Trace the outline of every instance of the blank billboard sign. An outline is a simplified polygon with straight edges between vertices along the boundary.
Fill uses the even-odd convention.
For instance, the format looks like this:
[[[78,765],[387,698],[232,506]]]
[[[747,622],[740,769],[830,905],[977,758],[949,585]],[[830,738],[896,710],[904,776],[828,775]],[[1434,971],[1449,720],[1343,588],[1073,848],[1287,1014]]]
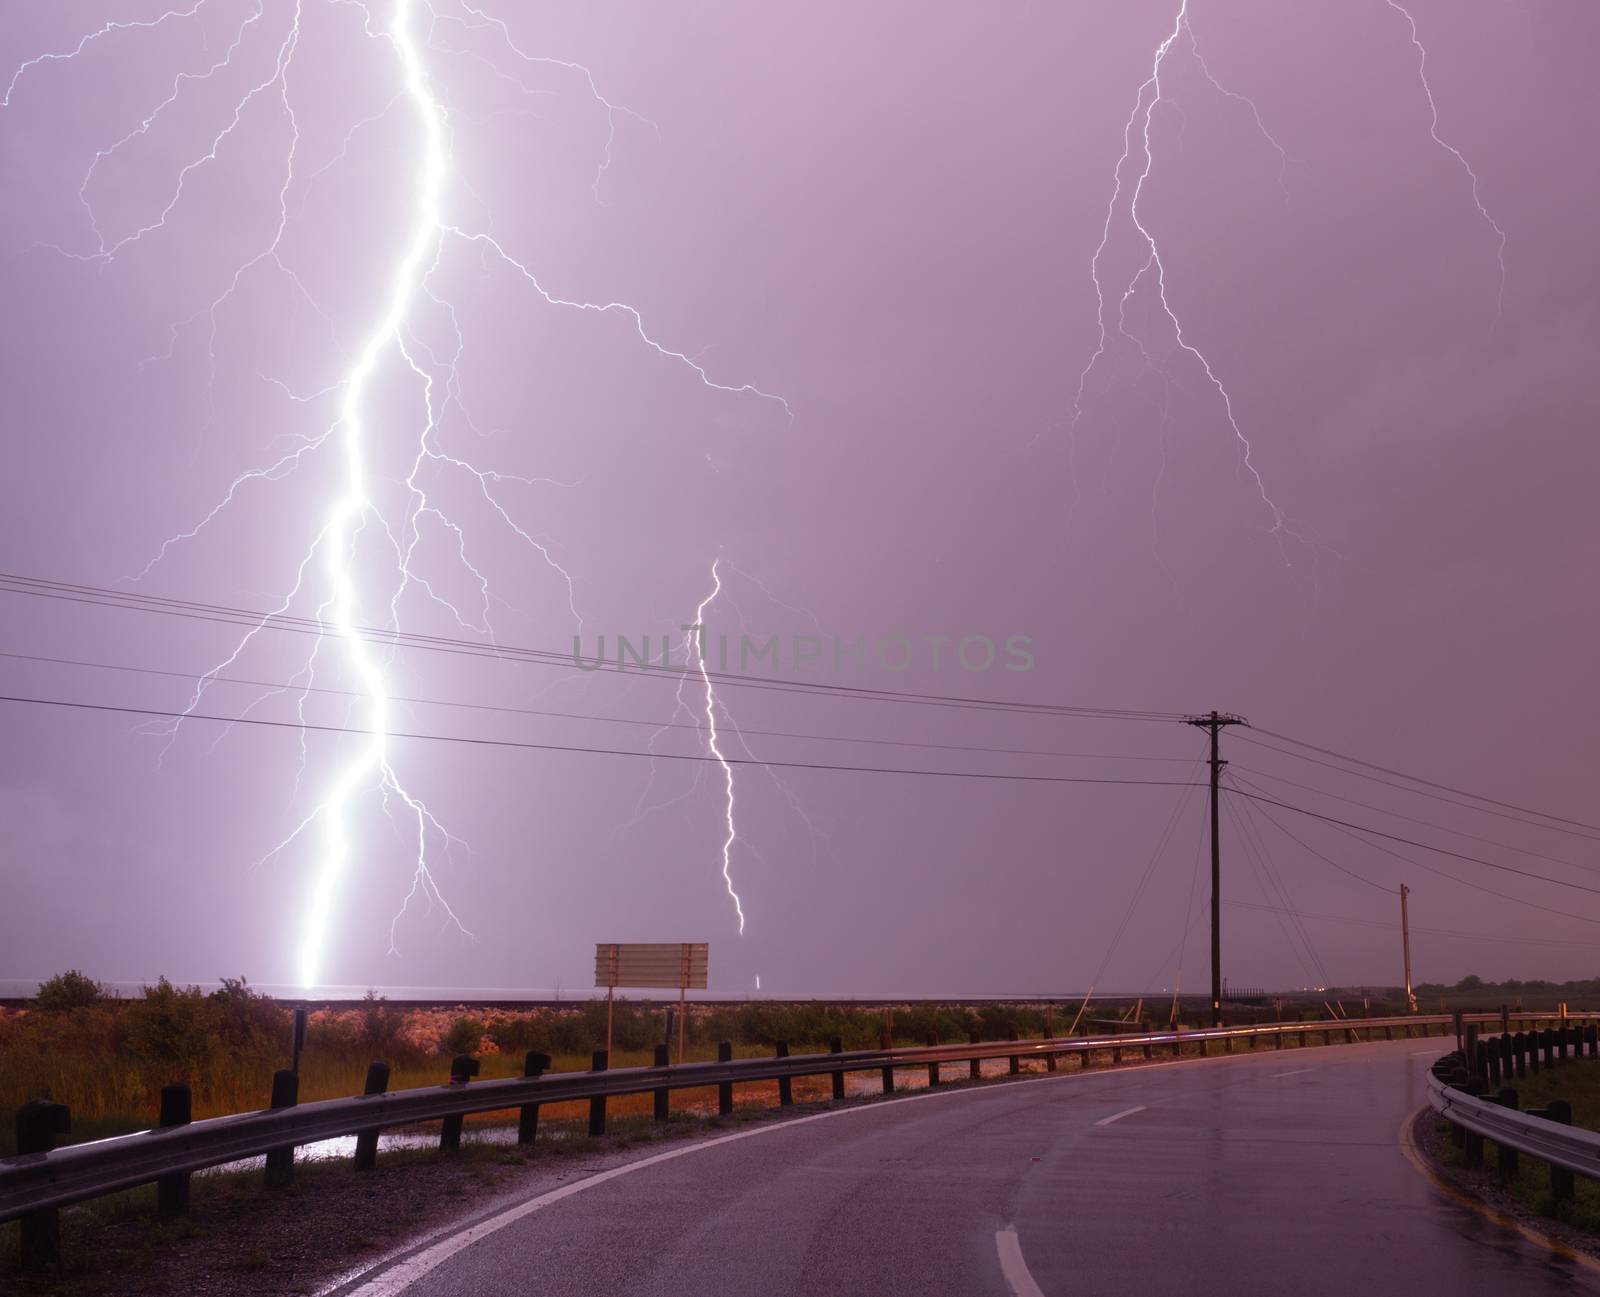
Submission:
[[[706,989],[708,984],[709,943],[598,943],[596,949],[595,987]]]

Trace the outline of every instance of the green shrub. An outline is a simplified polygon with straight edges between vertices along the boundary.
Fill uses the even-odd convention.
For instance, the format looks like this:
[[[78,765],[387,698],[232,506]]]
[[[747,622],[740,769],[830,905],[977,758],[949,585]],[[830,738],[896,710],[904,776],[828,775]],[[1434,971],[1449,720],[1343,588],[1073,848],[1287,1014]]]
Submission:
[[[41,983],[36,997],[36,1006],[41,1012],[64,1013],[93,1006],[105,998],[105,991],[101,984],[89,978],[79,970],[71,969]]]
[[[442,1051],[452,1055],[475,1054],[479,1052],[482,1039],[488,1029],[481,1020],[468,1016],[463,1016],[455,1019],[440,1041]]]

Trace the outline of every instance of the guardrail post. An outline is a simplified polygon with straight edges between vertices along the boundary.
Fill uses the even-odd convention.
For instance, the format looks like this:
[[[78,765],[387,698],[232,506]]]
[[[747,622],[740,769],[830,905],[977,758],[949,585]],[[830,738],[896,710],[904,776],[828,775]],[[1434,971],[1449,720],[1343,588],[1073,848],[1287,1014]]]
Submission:
[[[1483,1164],[1484,1141],[1482,1136],[1470,1130],[1465,1130],[1463,1143],[1465,1164],[1470,1168],[1480,1168]],[[1485,1087],[1479,1078],[1473,1077],[1467,1082],[1466,1092],[1474,1097],[1483,1095]]]
[[[16,1149],[19,1156],[47,1153],[54,1148],[56,1137],[71,1132],[70,1109],[65,1105],[45,1100],[30,1100],[18,1109],[15,1120]],[[60,1260],[59,1209],[51,1208],[26,1213],[20,1217],[20,1263],[26,1269],[58,1264]]]
[[[940,1068],[938,1062],[930,1062],[927,1067],[929,1088],[940,1085]],[[928,1047],[936,1047],[939,1043],[937,1033],[931,1031],[927,1033],[926,1043]]]
[[[1590,1058],[1595,1058],[1600,1055],[1600,1030],[1592,1023],[1585,1028],[1585,1034],[1587,1045],[1587,1053]]]
[[[882,1066],[881,1072],[882,1092],[887,1095],[894,1091],[893,1065]],[[880,1033],[880,1049],[886,1051],[892,1048],[892,1037],[890,1032],[886,1029]]]
[[[519,1109],[518,1144],[529,1145],[535,1142],[540,1107],[538,1103],[522,1104]],[[552,1061],[549,1055],[539,1051],[528,1051],[525,1057],[524,1078],[538,1078],[550,1067]]]
[[[1284,1034],[1281,1027],[1273,1033],[1274,1043],[1275,1049],[1281,1050],[1284,1046]]]
[[[1526,1077],[1528,1068],[1527,1051],[1527,1037],[1525,1031],[1517,1031],[1512,1037],[1511,1053],[1515,1076],[1520,1079]]]
[[[1558,1061],[1564,1064],[1568,1059],[1568,1050],[1570,1034],[1570,1029],[1563,1023],[1555,1031]]]
[[[161,1177],[157,1183],[157,1215],[168,1217],[185,1214],[189,1210],[190,1194],[190,1172],[181,1172]],[[160,1093],[158,1127],[165,1128],[186,1125],[191,1122],[192,1102],[190,1086],[180,1083],[164,1085]]]
[[[1540,1032],[1544,1066],[1553,1067],[1555,1062],[1555,1046],[1553,1030],[1547,1028]]]
[[[1572,1200],[1574,1193],[1574,1176],[1570,1170],[1551,1164],[1551,1191],[1553,1200],[1558,1204]],[[1563,1099],[1551,1099],[1546,1106],[1546,1114],[1549,1120],[1570,1126],[1572,1122],[1571,1104]]]
[[[653,1091],[653,1117],[655,1121],[664,1123],[670,1119],[670,1090],[664,1086]],[[657,1044],[654,1049],[653,1066],[659,1069],[668,1067],[670,1063],[669,1048],[666,1044]]]
[[[478,1060],[466,1055],[458,1055],[452,1059],[448,1085],[454,1087],[468,1085],[472,1077],[479,1073],[480,1067]],[[464,1114],[452,1114],[443,1117],[440,1147],[442,1152],[459,1150],[464,1122]]]
[[[1020,1073],[1020,1057],[1013,1053],[1009,1058],[1009,1074],[1016,1075]],[[1013,1027],[1008,1029],[1007,1041],[1016,1042],[1019,1038],[1019,1034],[1017,1029]]]
[[[1515,1180],[1519,1171],[1519,1153],[1515,1147],[1504,1143],[1498,1143],[1497,1172],[1503,1181]],[[1502,1087],[1495,1096],[1495,1102],[1514,1112],[1519,1110],[1519,1096],[1516,1088]]]
[[[1476,1076],[1482,1075],[1478,1039],[1478,1027],[1474,1024],[1467,1024],[1464,1030],[1464,1043],[1462,1049],[1463,1056],[1469,1075]]]
[[[733,1112],[733,1088],[731,1082],[725,1082],[718,1085],[718,1114],[725,1117]],[[717,1045],[717,1062],[728,1063],[732,1061],[732,1042],[722,1041]]]
[[[286,1187],[292,1182],[294,1153],[293,1144],[272,1149],[266,1154],[265,1182],[268,1187]],[[275,1110],[297,1106],[298,1077],[292,1070],[284,1069],[275,1071],[272,1082],[270,1107]]]
[[[1490,1085],[1498,1087],[1502,1080],[1502,1055],[1504,1046],[1503,1037],[1491,1037],[1487,1042],[1486,1056],[1487,1060],[1487,1080]]]
[[[831,1073],[832,1091],[832,1098],[837,1101],[845,1098],[845,1076],[843,1071],[836,1070]],[[842,1053],[842,1038],[838,1036],[830,1038],[829,1051],[832,1055]]]
[[[1457,1010],[1453,1012],[1453,1026],[1458,1051],[1464,1047],[1463,1015],[1461,1010]]]
[[[1153,1059],[1154,1055],[1153,1045],[1146,1041],[1143,1047],[1143,1057],[1147,1060]]]
[[[1509,1034],[1511,1029],[1510,1026],[1510,1014],[1508,1005],[1502,1005],[1500,1009],[1502,1034]]]
[[[969,1061],[969,1079],[973,1081],[980,1080],[982,1076],[981,1067],[981,1059],[974,1058]],[[969,1044],[976,1046],[981,1043],[981,1033],[976,1029],[971,1029],[969,1033]],[[1085,1063],[1087,1063],[1087,1055],[1085,1055]]]
[[[778,1080],[779,1098],[780,1106],[792,1106],[793,1101],[792,1088],[792,1078],[788,1076],[780,1076]],[[775,1047],[776,1057],[780,1059],[789,1057],[789,1046],[787,1041],[778,1041]]]
[[[606,1126],[606,1097],[602,1094],[590,1097],[588,1133],[591,1138],[604,1136]],[[598,1074],[609,1069],[609,1050],[593,1050],[591,1071]]]
[[[1540,1069],[1540,1046],[1539,1033],[1535,1030],[1531,1030],[1526,1034],[1527,1046],[1527,1065],[1530,1073],[1537,1074]]]
[[[375,1127],[358,1132],[354,1157],[354,1169],[360,1171],[375,1170],[380,1128]],[[363,1096],[374,1096],[386,1093],[391,1068],[387,1062],[371,1062],[367,1071],[363,1092]]]

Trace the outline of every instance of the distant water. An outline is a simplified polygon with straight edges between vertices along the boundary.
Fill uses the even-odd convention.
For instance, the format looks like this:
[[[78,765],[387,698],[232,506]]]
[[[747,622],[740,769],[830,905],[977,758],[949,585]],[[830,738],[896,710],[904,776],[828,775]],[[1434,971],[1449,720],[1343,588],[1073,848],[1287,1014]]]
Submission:
[[[311,1003],[359,1001],[371,990],[388,1001],[447,1004],[482,1002],[531,1003],[579,1002],[605,998],[605,989],[583,987],[457,987],[325,985],[309,990],[289,984],[252,984],[252,989],[286,1001]],[[822,991],[717,988],[687,993],[689,1001],[706,1002],[750,1001],[777,1002],[806,1000],[884,1002],[979,1000],[1049,1000],[1057,1002],[1080,1000],[1083,992],[966,990],[942,992],[918,991]],[[37,993],[37,979],[0,979],[0,999],[27,999]],[[636,1000],[669,1000],[678,998],[674,989],[648,990],[618,988],[618,996]],[[125,998],[137,997],[146,983],[135,981],[108,981],[103,983],[112,994]],[[193,984],[208,992],[220,988],[220,982],[203,980]],[[1134,995],[1100,994],[1096,999],[1133,999]]]

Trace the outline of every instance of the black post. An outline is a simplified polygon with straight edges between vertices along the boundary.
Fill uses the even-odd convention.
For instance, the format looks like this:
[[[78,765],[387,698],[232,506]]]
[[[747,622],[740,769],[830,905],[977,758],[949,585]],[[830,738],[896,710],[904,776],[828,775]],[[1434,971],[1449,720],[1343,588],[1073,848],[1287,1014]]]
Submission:
[[[792,1087],[792,1078],[788,1076],[778,1077],[779,1098],[780,1106],[791,1106],[793,1102]],[[775,1047],[777,1058],[781,1059],[789,1057],[789,1046],[787,1041],[778,1041]]]
[[[654,1102],[654,1121],[665,1123],[670,1119],[670,1090],[662,1086],[653,1092]],[[662,1044],[655,1047],[654,1056],[654,1066],[659,1069],[670,1066],[669,1046]]]
[[[1497,1170],[1501,1179],[1507,1181],[1515,1179],[1519,1169],[1519,1159],[1518,1150],[1513,1146],[1499,1142],[1497,1146],[1498,1151]],[[1511,1087],[1503,1087],[1496,1093],[1495,1102],[1513,1111],[1519,1110],[1519,1096],[1517,1090]]]
[[[479,1073],[480,1067],[478,1060],[466,1055],[458,1055],[451,1060],[449,1086],[465,1086],[470,1083],[471,1078]],[[464,1122],[464,1114],[452,1114],[444,1117],[441,1132],[440,1151],[454,1151],[459,1150]]]
[[[518,1144],[532,1145],[536,1137],[540,1104],[535,1103],[521,1105],[519,1109]],[[552,1061],[549,1055],[539,1051],[528,1051],[525,1057],[524,1078],[537,1078],[549,1069]]]
[[[733,1112],[733,1088],[731,1082],[725,1082],[718,1085],[718,1105],[719,1115],[726,1116]],[[717,1045],[717,1062],[727,1063],[732,1061],[732,1042],[722,1041]]]
[[[286,1187],[292,1182],[294,1153],[293,1144],[272,1149],[266,1154],[265,1182],[268,1187]],[[297,1106],[298,1078],[292,1070],[283,1069],[275,1072],[272,1083],[270,1107],[275,1110]]]
[[[832,1091],[832,1099],[841,1101],[845,1096],[845,1077],[843,1071],[835,1071],[831,1073]],[[830,1039],[829,1046],[829,1053],[834,1054],[842,1053],[842,1037],[835,1036]]]
[[[1574,1175],[1570,1170],[1551,1164],[1551,1187],[1552,1199],[1558,1204],[1570,1201],[1574,1195]],[[1549,1120],[1571,1126],[1572,1118],[1570,1102],[1560,1099],[1551,1099],[1546,1106],[1546,1114]]]
[[[973,1081],[980,1080],[982,1075],[981,1068],[981,1059],[974,1058],[969,1061],[969,1079]],[[976,1045],[981,1044],[981,1034],[978,1029],[974,1028],[969,1031],[969,1044]]]
[[[304,1007],[294,1010],[293,1028],[292,1063],[291,1069],[298,1078],[300,1070],[300,1057],[305,1044],[307,1024],[307,1011]]]
[[[70,1111],[67,1106],[45,1100],[30,1100],[18,1109],[15,1120],[16,1149],[19,1157],[50,1152],[54,1148],[56,1137],[71,1132]],[[20,1217],[20,1262],[24,1269],[58,1264],[60,1260],[59,1213],[56,1207],[28,1212]]]
[[[929,1063],[927,1069],[929,1087],[937,1087],[940,1083],[940,1072],[939,1063]],[[931,1031],[927,1033],[926,1044],[930,1047],[935,1047],[940,1043],[936,1032]]]
[[[374,1127],[358,1132],[354,1160],[354,1169],[358,1171],[375,1170],[380,1128]],[[364,1084],[363,1097],[378,1096],[386,1093],[391,1070],[387,1062],[371,1062],[369,1066]]]
[[[179,1172],[159,1178],[157,1185],[157,1207],[159,1216],[169,1217],[186,1214],[189,1208],[190,1196],[190,1172]],[[191,1122],[192,1110],[191,1090],[187,1084],[175,1083],[163,1086],[160,1097],[158,1126],[163,1128],[187,1125]]]
[[[589,1137],[599,1137],[605,1135],[606,1123],[606,1096],[596,1095],[590,1098],[588,1129]],[[607,1071],[609,1066],[609,1051],[601,1049],[593,1052],[591,1071],[597,1073]]]
[[[894,1088],[893,1065],[886,1065],[881,1068],[882,1093],[887,1094],[893,1093]],[[880,1033],[880,1048],[885,1051],[892,1049],[892,1037],[890,1032],[886,1029]]]
[[[1012,1053],[1009,1057],[1009,1073],[1014,1076],[1020,1073],[1020,1059],[1018,1055]],[[1008,1029],[1007,1040],[1014,1042],[1018,1040],[1019,1034],[1017,1028],[1013,1027]]]

